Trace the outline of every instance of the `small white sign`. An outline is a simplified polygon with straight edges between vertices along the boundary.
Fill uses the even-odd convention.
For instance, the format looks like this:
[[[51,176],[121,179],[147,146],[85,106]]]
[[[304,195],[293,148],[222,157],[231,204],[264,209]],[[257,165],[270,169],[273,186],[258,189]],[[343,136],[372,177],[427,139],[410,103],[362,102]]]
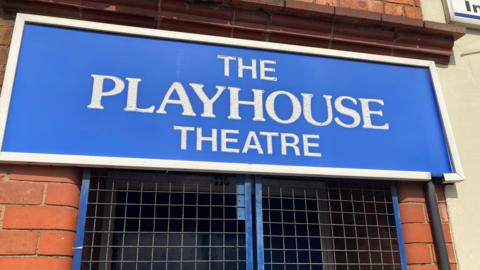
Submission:
[[[444,0],[448,9],[448,13],[450,18],[450,21],[455,22],[466,24],[470,26],[476,27],[480,27],[480,0]]]

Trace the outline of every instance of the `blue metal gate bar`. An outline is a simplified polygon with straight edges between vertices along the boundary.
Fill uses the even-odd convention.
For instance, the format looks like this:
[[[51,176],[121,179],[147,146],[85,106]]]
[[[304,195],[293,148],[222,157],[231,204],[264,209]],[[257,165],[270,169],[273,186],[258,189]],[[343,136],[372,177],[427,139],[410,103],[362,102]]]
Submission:
[[[84,232],[86,220],[86,216],[88,203],[88,198],[91,172],[90,169],[84,169],[81,187],[80,199],[80,203],[78,211],[78,218],[76,232],[76,236],[74,248],[74,252],[72,268],[74,270],[80,270],[82,257],[83,248]]]
[[[254,262],[253,251],[254,247],[253,238],[253,232],[252,209],[252,176],[239,176],[244,178],[245,188],[245,223],[246,245],[246,270],[254,270]]]
[[[240,220],[245,220],[245,183],[244,178],[246,177],[238,176],[237,175],[236,192],[236,197],[237,201],[236,203],[237,209],[237,219]]]
[[[264,243],[263,222],[263,216],[262,193],[262,187],[261,176],[255,176],[255,202],[256,224],[256,242],[257,270],[264,270]]]
[[[396,186],[395,184],[391,184],[390,187],[391,187],[392,199],[393,209],[395,218],[396,230],[398,245],[398,246],[402,268],[402,270],[408,270],[406,255],[403,237],[403,233],[401,221],[400,216],[399,204]]]

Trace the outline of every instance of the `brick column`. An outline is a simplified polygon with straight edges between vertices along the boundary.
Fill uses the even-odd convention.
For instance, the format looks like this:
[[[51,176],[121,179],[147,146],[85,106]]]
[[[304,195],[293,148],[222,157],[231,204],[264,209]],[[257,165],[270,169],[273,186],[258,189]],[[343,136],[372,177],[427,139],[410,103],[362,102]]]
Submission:
[[[432,233],[430,225],[423,186],[423,183],[413,183],[405,182],[398,184],[398,194],[400,206],[400,212],[405,244],[406,253],[409,270],[438,270]],[[445,239],[447,243],[447,247],[452,270],[457,270],[456,262],[450,230],[446,205],[443,188],[442,186],[437,186],[437,199],[439,203],[439,208],[443,225]]]
[[[70,270],[71,267],[79,201],[79,194],[81,179],[81,170],[77,168],[44,166],[0,165],[0,270]]]

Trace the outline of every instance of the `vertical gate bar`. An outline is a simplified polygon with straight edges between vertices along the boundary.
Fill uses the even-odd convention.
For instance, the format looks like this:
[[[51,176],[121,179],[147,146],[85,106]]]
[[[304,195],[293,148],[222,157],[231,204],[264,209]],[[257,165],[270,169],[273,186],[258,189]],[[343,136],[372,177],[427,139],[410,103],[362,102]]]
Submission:
[[[245,220],[245,178],[242,174],[237,176],[236,189],[236,195],[237,203],[236,201],[237,213],[237,219],[240,220]]]
[[[72,267],[73,270],[80,270],[83,250],[84,230],[85,230],[86,216],[88,204],[88,197],[90,182],[91,173],[90,169],[84,169],[83,173],[80,196],[80,203],[78,211],[78,218],[76,232],[76,237],[74,247],[74,253]]]
[[[400,255],[402,270],[408,270],[404,241],[403,236],[402,223],[401,225],[400,213],[398,197],[397,192],[396,185],[397,184],[393,183],[389,185],[391,190],[392,196],[392,202],[395,220],[396,228],[397,239],[398,243],[398,247]]]
[[[256,240],[257,270],[264,270],[264,249],[263,220],[263,216],[262,193],[262,183],[261,176],[255,176],[255,202],[256,224]]]
[[[254,262],[253,251],[254,247],[253,236],[253,225],[252,218],[253,220],[252,211],[252,176],[245,176],[245,219],[246,241],[246,262],[247,270],[254,270]]]

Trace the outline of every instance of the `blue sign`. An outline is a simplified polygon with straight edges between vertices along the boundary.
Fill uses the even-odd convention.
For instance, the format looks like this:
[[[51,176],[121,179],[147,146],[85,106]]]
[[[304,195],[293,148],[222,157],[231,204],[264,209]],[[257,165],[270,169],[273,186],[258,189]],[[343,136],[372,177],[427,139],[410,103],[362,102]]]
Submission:
[[[237,165],[274,165],[284,168],[335,168],[427,172],[437,175],[453,172],[429,67],[375,62],[236,46],[131,35],[27,23],[23,30],[1,149],[2,154],[23,153],[48,157],[105,157],[128,166],[130,158],[139,167],[139,161],[166,161],[210,162],[224,166]]]

